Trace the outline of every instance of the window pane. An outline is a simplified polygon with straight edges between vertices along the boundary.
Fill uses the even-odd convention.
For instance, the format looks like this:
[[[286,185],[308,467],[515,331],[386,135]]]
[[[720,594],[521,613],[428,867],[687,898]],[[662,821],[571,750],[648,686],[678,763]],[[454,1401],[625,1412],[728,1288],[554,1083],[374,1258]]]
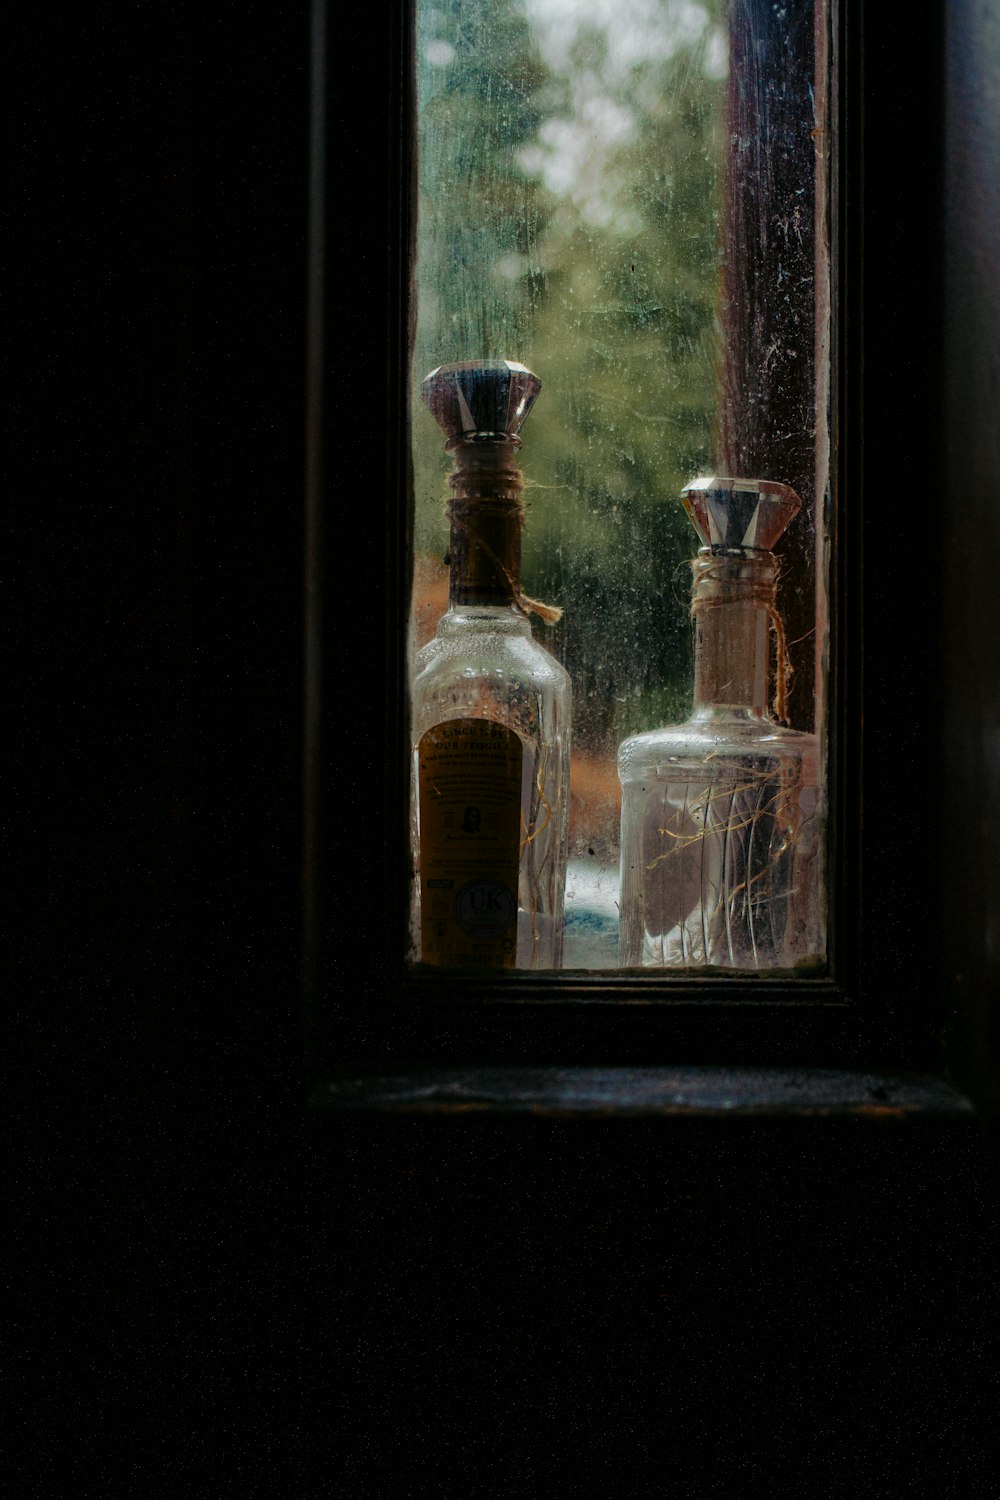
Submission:
[[[417,0],[419,187],[414,385],[415,568],[411,641],[414,651],[430,638],[448,600],[447,457],[442,433],[418,398],[421,378],[439,364],[486,358],[520,361],[541,378],[542,391],[525,425],[520,460],[526,480],[522,578],[525,593],[564,610],[555,626],[532,619],[535,636],[566,666],[573,684],[571,813],[564,963],[568,967],[617,967],[620,791],[615,754],[625,736],[685,720],[692,703],[691,568],[699,542],[677,497],[695,475],[725,472],[781,481],[797,490],[804,507],[785,540],[780,600],[794,673],[786,718],[798,730],[816,727],[816,614],[824,615],[816,573],[815,494],[825,492],[826,418],[817,419],[817,336],[814,163],[823,141],[810,6],[787,12],[705,0]]]

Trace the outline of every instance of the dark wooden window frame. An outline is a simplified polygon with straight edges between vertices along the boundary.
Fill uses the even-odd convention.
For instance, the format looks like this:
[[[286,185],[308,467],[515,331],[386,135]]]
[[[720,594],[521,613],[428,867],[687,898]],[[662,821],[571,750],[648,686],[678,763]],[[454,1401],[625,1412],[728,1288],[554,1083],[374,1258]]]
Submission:
[[[919,446],[928,493],[940,468],[940,247],[926,206],[940,198],[941,7],[928,4],[922,43],[887,83],[893,40],[889,21],[853,0],[834,6],[832,48],[838,67],[838,146],[834,171],[834,534],[832,699],[836,704],[831,800],[833,969],[830,978],[763,982],[607,974],[519,975],[472,981],[460,974],[416,975],[403,962],[407,897],[404,636],[408,581],[407,259],[412,215],[410,127],[413,93],[407,6],[370,18],[359,89],[373,101],[362,134],[340,85],[321,0],[314,7],[313,201],[307,523],[304,958],[309,1080],[424,1066],[658,1066],[691,1064],[861,1067],[961,1074],[963,1037],[951,1022],[932,943],[942,892],[935,820],[905,814],[932,732],[926,687],[940,668],[937,630],[942,604],[934,558],[926,548],[906,550],[908,611],[896,609],[901,536],[898,511],[885,500],[900,488],[900,455]],[[899,140],[925,165],[923,200],[909,198],[897,171]],[[345,203],[381,202],[385,217],[345,214]]]

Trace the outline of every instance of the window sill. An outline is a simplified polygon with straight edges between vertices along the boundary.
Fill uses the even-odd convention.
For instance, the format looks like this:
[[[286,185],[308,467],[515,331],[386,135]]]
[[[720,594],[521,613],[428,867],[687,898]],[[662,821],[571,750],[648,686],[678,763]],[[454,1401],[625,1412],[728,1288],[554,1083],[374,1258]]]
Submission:
[[[842,1068],[689,1067],[572,1067],[417,1068],[381,1074],[331,1073],[318,1084],[309,1103],[317,1118],[348,1115],[514,1115],[562,1118],[734,1118],[833,1117],[883,1121],[975,1119],[975,1110],[967,1097],[941,1078],[927,1073],[882,1073]]]

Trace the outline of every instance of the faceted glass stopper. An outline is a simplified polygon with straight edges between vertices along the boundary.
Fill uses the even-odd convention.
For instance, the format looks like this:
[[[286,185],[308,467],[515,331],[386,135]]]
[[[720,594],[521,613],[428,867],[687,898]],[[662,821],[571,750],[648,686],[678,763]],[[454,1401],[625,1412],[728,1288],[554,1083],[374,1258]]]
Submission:
[[[800,509],[800,499],[790,487],[774,481],[714,476],[695,479],[681,493],[682,502],[702,542],[714,550],[749,550],[770,551]]]
[[[431,371],[421,383],[421,398],[447,435],[449,447],[462,440],[509,439],[519,443],[518,433],[541,387],[541,381],[521,363],[484,359],[442,365]]]

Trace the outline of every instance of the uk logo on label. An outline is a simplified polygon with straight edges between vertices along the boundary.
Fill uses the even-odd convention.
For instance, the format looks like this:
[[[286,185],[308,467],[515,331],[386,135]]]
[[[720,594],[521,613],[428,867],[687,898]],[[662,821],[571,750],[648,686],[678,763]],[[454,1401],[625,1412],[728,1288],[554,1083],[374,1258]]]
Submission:
[[[456,918],[463,931],[472,937],[496,937],[503,933],[512,923],[516,915],[516,900],[508,887],[497,880],[487,877],[481,877],[467,883],[459,892],[455,905]]]

